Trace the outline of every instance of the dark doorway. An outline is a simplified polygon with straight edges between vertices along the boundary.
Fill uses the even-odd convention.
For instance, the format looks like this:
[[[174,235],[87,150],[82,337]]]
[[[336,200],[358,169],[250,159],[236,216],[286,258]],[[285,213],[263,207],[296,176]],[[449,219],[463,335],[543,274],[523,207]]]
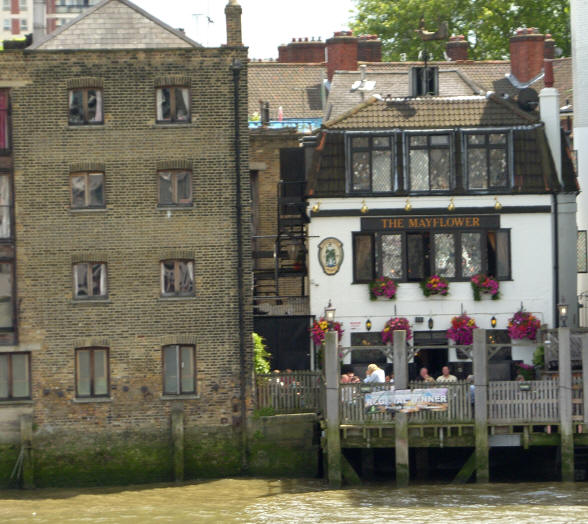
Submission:
[[[267,316],[267,317],[254,317],[254,331],[265,339],[266,346],[271,355],[270,361],[272,369],[279,369],[306,370],[310,369],[310,341],[309,328],[312,316]]]
[[[447,340],[445,331],[428,331],[426,332],[414,332],[414,345],[418,348],[414,358],[414,363],[409,368],[409,376],[411,380],[418,379],[420,370],[423,366],[427,368],[430,376],[436,378],[441,375],[441,368],[448,363],[448,351],[447,347],[438,347],[441,346],[447,346]]]
[[[280,151],[280,178],[282,186],[280,194],[281,212],[282,215],[294,215],[300,213],[298,205],[304,202],[305,186],[305,160],[303,148],[282,148]]]

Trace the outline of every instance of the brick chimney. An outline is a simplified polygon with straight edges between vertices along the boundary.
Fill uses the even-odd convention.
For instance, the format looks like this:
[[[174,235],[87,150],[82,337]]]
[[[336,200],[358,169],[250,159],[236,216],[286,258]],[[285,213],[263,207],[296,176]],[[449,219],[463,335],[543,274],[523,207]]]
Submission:
[[[363,62],[382,62],[382,43],[377,35],[360,35],[358,42],[358,61]]]
[[[449,57],[451,61],[463,61],[468,60],[468,53],[469,45],[464,35],[452,35],[446,45],[446,53]]]
[[[229,2],[225,8],[227,39],[227,46],[232,47],[239,47],[243,46],[242,39],[241,17],[242,9],[237,0],[229,0]]]
[[[278,62],[285,63],[323,63],[325,60],[325,43],[319,39],[312,38],[309,40],[307,36],[306,38],[293,38],[291,42],[286,45],[279,46],[278,50],[279,54],[278,58]]]
[[[327,72],[328,80],[331,81],[335,70],[356,71],[358,66],[358,38],[354,36],[351,31],[340,31],[333,34],[335,35],[326,41],[326,50]]]
[[[544,47],[544,58],[547,59],[554,59],[555,57],[555,52],[556,44],[554,39],[553,39],[551,34],[546,34],[545,36]]]
[[[536,28],[522,28],[517,30],[515,34],[510,40],[511,70],[512,75],[520,82],[524,83],[529,81],[538,75],[542,71],[544,59],[545,35],[539,33]]]

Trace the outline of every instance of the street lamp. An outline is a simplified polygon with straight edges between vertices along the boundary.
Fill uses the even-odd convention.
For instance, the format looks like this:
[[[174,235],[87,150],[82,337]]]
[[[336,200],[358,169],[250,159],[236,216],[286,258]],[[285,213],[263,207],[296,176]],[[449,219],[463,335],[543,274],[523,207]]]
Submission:
[[[324,312],[325,319],[327,322],[330,329],[335,319],[335,313],[336,309],[332,305],[331,301],[330,299],[328,305],[325,309]]]
[[[559,314],[559,319],[561,327],[566,327],[566,323],[568,314],[568,305],[562,302],[557,305]]]

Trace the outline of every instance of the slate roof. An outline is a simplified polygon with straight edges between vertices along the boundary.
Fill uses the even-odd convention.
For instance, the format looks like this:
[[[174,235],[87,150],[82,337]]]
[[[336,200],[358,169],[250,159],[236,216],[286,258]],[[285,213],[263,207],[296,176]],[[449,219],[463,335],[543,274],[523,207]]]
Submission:
[[[70,50],[93,49],[121,49],[184,48],[200,47],[200,45],[132,3],[128,0],[105,0],[88,9],[78,17],[49,35],[45,39],[33,44],[29,49],[36,50]]]
[[[428,129],[462,127],[527,126],[538,123],[537,117],[521,110],[516,105],[492,94],[491,96],[431,97],[402,99],[380,100],[374,97],[337,118],[324,123],[323,128],[331,130],[409,129]]]
[[[310,64],[263,62],[249,62],[248,67],[248,87],[249,93],[248,112],[250,116],[255,112],[259,112],[259,100],[270,103],[270,119],[277,119],[278,109],[282,105],[284,118],[319,118],[323,116],[323,110],[321,98],[321,87],[323,80],[326,76],[326,67],[322,64]]]

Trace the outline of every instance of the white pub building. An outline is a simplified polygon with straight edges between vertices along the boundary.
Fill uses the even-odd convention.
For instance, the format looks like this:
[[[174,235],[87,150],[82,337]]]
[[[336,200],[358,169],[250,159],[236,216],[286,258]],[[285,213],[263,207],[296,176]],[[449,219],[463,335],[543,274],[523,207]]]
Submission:
[[[410,373],[414,378],[420,366],[426,366],[435,377],[448,362],[452,373],[464,378],[471,372],[471,360],[454,348],[434,348],[449,345],[446,337],[452,318],[465,313],[474,319],[478,327],[487,329],[490,342],[505,344],[491,362],[491,374],[505,378],[512,373],[511,360],[531,364],[535,345],[511,344],[507,329],[508,321],[520,308],[535,315],[547,328],[558,326],[558,304],[564,299],[569,305],[569,325],[577,324],[576,291],[576,199],[578,187],[570,153],[560,133],[558,91],[548,87],[540,93],[539,110],[534,109],[533,99],[521,105],[490,93],[486,96],[394,98],[375,97],[323,125],[314,142],[310,142],[307,169],[310,217],[309,232],[310,311],[319,319],[330,301],[344,330],[341,346],[382,345],[381,330],[392,317],[406,317],[415,336],[411,342],[422,348],[413,360]],[[484,294],[475,302],[471,279],[482,273],[499,282],[499,300]],[[370,284],[380,277],[394,279],[397,297],[370,300]],[[343,360],[361,372],[372,361],[387,363],[381,352],[351,352]],[[426,296],[420,284],[436,275],[448,281],[448,293]]]

